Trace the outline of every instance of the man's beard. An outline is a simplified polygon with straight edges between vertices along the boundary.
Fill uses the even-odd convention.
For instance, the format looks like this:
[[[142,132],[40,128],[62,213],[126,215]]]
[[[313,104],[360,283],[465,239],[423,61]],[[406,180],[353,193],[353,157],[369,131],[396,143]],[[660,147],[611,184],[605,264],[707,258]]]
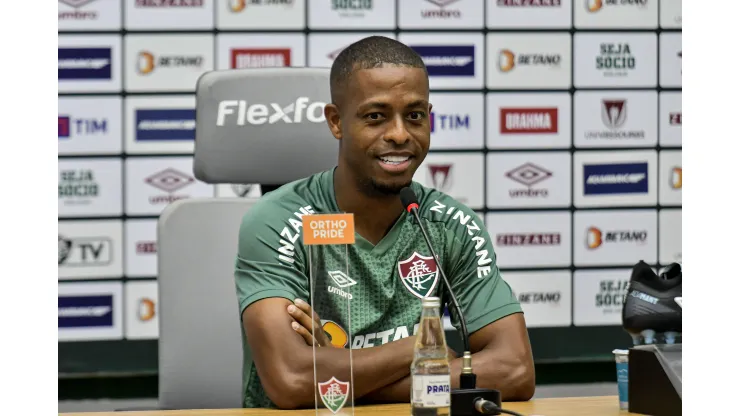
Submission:
[[[360,184],[360,190],[368,196],[388,197],[389,196],[398,196],[401,190],[405,187],[411,186],[411,181],[404,183],[394,183],[392,184],[380,182],[371,177],[361,179]]]

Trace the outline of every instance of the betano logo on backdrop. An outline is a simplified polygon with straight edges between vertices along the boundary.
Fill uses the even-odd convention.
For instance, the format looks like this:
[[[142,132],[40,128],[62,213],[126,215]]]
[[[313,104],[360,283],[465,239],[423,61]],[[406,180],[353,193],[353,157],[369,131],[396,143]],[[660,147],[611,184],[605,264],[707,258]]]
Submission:
[[[498,67],[500,72],[507,73],[512,71],[520,67],[559,67],[562,59],[561,54],[525,53],[518,54],[509,49],[503,49],[499,51]]]
[[[602,231],[599,227],[592,226],[587,229],[586,236],[586,247],[590,250],[597,249],[605,244],[628,243],[632,243],[640,245],[645,244],[648,235],[646,230],[616,230]]]
[[[233,13],[239,13],[243,11],[249,7],[250,8],[257,6],[287,6],[291,7],[295,4],[295,0],[220,0],[223,1],[228,1],[229,10]]]
[[[153,73],[156,68],[201,68],[204,58],[200,55],[185,56],[183,55],[161,56],[155,56],[152,52],[146,51],[140,51],[138,55],[137,68],[139,74],[146,75]]]

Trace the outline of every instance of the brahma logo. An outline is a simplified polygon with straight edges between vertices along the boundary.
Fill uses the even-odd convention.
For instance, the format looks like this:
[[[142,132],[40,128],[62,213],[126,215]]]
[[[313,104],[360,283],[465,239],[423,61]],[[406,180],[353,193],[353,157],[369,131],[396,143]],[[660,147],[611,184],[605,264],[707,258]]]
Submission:
[[[318,383],[320,397],[325,406],[334,414],[338,413],[344,406],[348,397],[350,383],[340,381],[333,376],[329,381]]]
[[[475,76],[475,45],[450,45],[428,46],[409,46],[419,54],[427,67],[429,76],[463,76],[470,77]]]
[[[500,108],[500,134],[552,134],[558,132],[558,107],[549,107],[547,108]]]
[[[508,49],[503,49],[499,51],[498,68],[500,72],[507,73],[512,71],[518,67],[523,66],[532,66],[555,67],[559,67],[562,57],[560,54],[543,54],[539,53],[523,54],[517,54]]]
[[[606,244],[617,243],[626,243],[645,244],[647,240],[647,230],[621,230],[604,232],[597,227],[592,226],[587,229],[585,242],[586,246],[589,250],[594,250],[599,248]]]
[[[670,185],[672,189],[678,190],[682,189],[682,167],[673,167],[671,171],[670,180]]]
[[[289,67],[291,64],[291,48],[244,48],[240,49],[231,49],[231,69],[254,68],[277,67]]]
[[[397,266],[400,279],[409,292],[420,299],[427,297],[434,291],[439,275],[436,264],[433,258],[429,256],[423,256],[415,251],[409,258],[398,262]]]
[[[135,246],[136,254],[156,254],[157,252],[156,241],[138,241]]]
[[[140,321],[145,322],[152,320],[156,315],[156,310],[154,301],[148,298],[141,298],[138,303],[137,317]]]
[[[635,6],[644,7],[648,4],[648,0],[584,0],[585,6],[588,11],[592,13],[600,12],[604,7],[623,6],[625,5],[630,6]]]
[[[203,63],[203,56],[182,56],[178,55],[174,56],[161,56],[157,57],[152,53],[148,51],[142,51],[138,53],[137,68],[138,72],[143,75],[147,75],[151,73],[157,68],[185,68],[189,67],[196,68],[200,68]]]
[[[251,104],[250,106],[246,100],[228,100],[220,101],[218,107],[217,121],[216,126],[225,126],[227,116],[236,114],[236,125],[241,126],[248,124],[256,125],[269,124],[274,124],[280,122],[289,124],[303,122],[304,110],[305,108],[305,118],[308,122],[317,123],[321,123],[325,121],[323,109],[327,103],[317,101],[311,102],[308,97],[299,97],[295,101],[284,107],[277,103],[263,104]],[[270,107],[274,111],[270,114]],[[289,115],[293,115],[292,119]]]
[[[644,194],[648,193],[648,162],[634,162],[632,163],[590,164],[583,164],[584,191],[584,195],[627,194]]]
[[[425,0],[428,2],[438,6],[438,9],[431,9],[421,10],[421,17],[426,19],[430,18],[434,18],[445,19],[455,18],[459,19],[462,15],[461,11],[457,9],[449,10],[451,9],[444,9],[451,4],[458,2],[460,0]]]

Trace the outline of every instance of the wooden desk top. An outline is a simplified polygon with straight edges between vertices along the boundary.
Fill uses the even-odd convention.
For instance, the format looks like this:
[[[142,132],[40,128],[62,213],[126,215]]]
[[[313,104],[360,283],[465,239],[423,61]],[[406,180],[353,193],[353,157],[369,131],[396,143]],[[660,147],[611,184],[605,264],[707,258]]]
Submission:
[[[617,396],[602,396],[598,397],[583,397],[561,398],[537,399],[526,402],[518,402],[504,403],[503,408],[507,410],[512,410],[527,416],[614,416],[635,415],[635,414],[620,410]],[[258,409],[226,409],[222,410],[195,410],[161,411],[111,412],[61,413],[65,416],[220,416],[230,416],[287,415],[302,416],[315,415],[315,409],[293,411]],[[393,404],[389,405],[355,406],[355,416],[366,416],[380,414],[387,416],[409,416],[410,412],[408,404]]]

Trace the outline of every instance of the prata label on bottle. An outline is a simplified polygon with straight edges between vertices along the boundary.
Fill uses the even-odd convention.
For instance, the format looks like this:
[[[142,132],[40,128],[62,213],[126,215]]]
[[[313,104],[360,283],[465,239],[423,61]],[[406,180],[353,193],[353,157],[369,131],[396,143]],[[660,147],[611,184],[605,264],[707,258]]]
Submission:
[[[412,389],[412,403],[422,407],[444,407],[450,405],[450,375],[414,375]]]

